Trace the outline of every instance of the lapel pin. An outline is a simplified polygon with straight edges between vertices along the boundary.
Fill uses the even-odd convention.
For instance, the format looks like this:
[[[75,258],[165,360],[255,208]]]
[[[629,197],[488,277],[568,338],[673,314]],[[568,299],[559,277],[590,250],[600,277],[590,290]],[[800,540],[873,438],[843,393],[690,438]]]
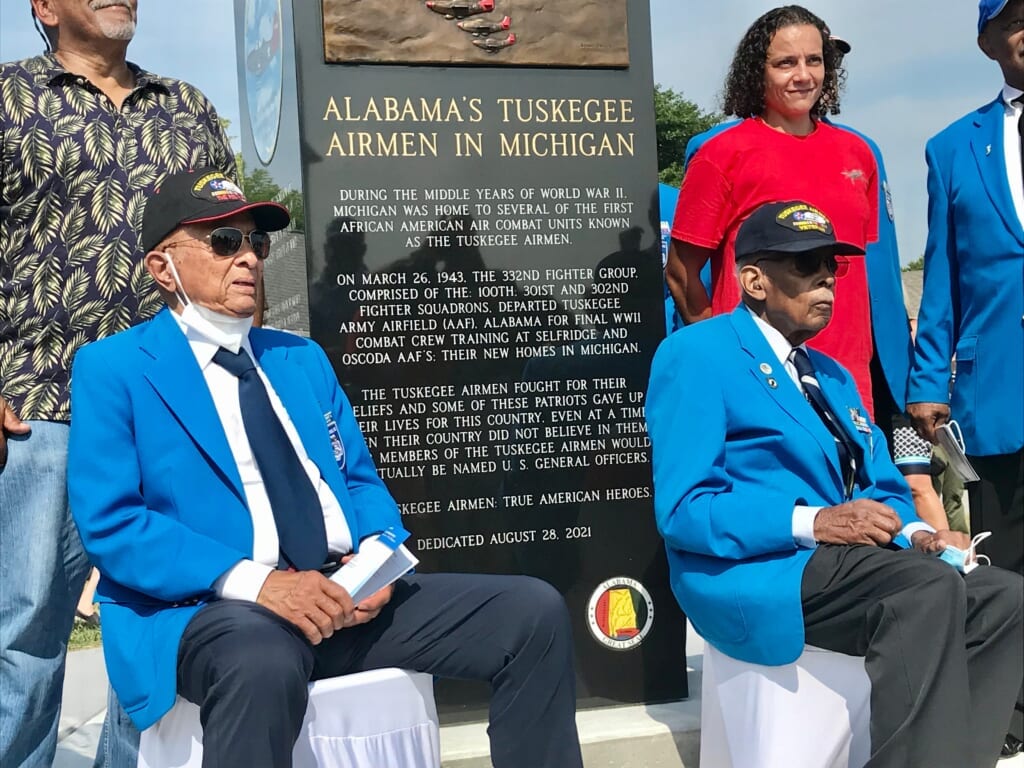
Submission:
[[[767,381],[768,386],[773,389],[776,389],[778,385],[776,379],[772,378],[768,378]]]
[[[760,363],[759,369],[762,373],[767,375],[772,373],[772,367],[767,363]]]
[[[985,152],[986,156],[990,155],[991,153],[991,145],[986,145]]]

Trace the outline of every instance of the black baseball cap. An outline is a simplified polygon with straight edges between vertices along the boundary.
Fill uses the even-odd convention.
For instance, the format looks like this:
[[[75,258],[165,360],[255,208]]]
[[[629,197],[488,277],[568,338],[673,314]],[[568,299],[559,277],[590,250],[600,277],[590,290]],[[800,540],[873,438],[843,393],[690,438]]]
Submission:
[[[835,46],[844,56],[852,51],[852,45],[845,39],[835,35],[830,35],[830,40]]]
[[[211,168],[201,168],[168,175],[149,197],[144,211],[141,234],[141,245],[146,252],[153,250],[166,236],[182,225],[218,221],[243,212],[251,214],[258,229],[270,232],[284,229],[290,222],[289,212],[284,206],[273,202],[248,202],[240,188],[221,171]]]
[[[798,253],[821,249],[829,249],[833,255],[863,255],[865,251],[854,244],[837,241],[832,223],[822,211],[814,206],[801,201],[784,201],[764,204],[755,210],[740,226],[735,243],[735,257],[737,261],[765,252],[786,253]]]

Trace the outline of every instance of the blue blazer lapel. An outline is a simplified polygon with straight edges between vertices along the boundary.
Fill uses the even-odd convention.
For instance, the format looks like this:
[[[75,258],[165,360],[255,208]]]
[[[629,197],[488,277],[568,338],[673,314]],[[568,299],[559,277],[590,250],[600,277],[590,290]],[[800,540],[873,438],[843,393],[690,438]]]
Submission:
[[[1024,244],[1024,229],[1017,215],[1010,191],[1006,168],[1003,128],[1005,118],[1001,93],[996,100],[979,109],[974,122],[975,130],[970,138],[971,148],[985,189],[992,203],[1007,227],[1019,243]]]
[[[741,305],[730,317],[744,352],[750,357],[749,368],[751,374],[775,402],[802,428],[809,432],[818,443],[833,474],[833,478],[841,489],[842,477],[835,445],[835,439],[784,368],[745,307]],[[760,369],[763,364],[770,366],[771,372],[766,374]],[[773,380],[776,386],[770,385]]]
[[[237,466],[229,446],[206,382],[187,341],[168,309],[164,309],[148,325],[139,346],[152,360],[144,375],[173,415],[220,473],[243,504],[247,503]]]

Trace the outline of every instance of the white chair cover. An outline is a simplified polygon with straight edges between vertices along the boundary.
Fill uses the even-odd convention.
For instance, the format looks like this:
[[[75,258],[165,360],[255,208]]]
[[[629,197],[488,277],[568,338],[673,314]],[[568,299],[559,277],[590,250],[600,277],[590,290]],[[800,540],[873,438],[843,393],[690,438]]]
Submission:
[[[430,675],[389,668],[322,680],[311,684],[307,713],[293,753],[294,768],[376,768],[380,766],[400,766],[404,768],[440,768],[439,728]],[[202,733],[197,706],[179,697],[175,705],[158,723],[141,733],[138,768],[202,768]]]
[[[862,768],[870,756],[870,685],[863,659],[807,646],[796,662],[783,666],[763,666],[733,659],[707,644],[703,659],[701,742],[700,766],[709,768]]]

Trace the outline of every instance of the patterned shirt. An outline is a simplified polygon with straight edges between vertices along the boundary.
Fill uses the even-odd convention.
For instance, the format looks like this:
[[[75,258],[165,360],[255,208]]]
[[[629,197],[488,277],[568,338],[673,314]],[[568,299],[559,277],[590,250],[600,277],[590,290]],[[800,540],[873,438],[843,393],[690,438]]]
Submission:
[[[130,64],[136,85],[119,109],[87,79],[67,72],[50,53],[23,61],[0,64],[0,392],[21,419],[65,421],[70,419],[69,386],[72,359],[80,345],[115,333],[156,314],[160,300],[143,263],[139,234],[146,198],[168,173],[209,165],[237,177],[233,153],[212,104],[195,88],[180,81],[159,77]]]

